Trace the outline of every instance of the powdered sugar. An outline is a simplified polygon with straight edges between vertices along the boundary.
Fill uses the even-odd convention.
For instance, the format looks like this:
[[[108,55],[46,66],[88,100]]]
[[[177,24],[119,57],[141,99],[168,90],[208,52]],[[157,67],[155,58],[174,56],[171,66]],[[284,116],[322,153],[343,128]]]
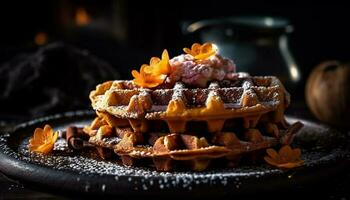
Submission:
[[[33,129],[43,123],[55,124],[54,130],[62,130],[67,126],[72,124],[82,126],[86,124],[90,121],[83,121],[78,119],[76,114],[63,115],[71,120],[63,125],[60,115],[40,119],[18,126],[17,131],[13,134],[3,134],[0,138],[0,146],[3,155],[7,155],[12,159],[20,161],[22,164],[31,163],[38,167],[53,169],[53,172],[66,172],[69,176],[73,176],[75,181],[83,187],[83,192],[90,192],[97,188],[99,190],[103,192],[110,192],[113,185],[127,184],[124,186],[135,191],[154,191],[175,189],[188,190],[188,191],[206,187],[221,188],[230,191],[237,189],[244,188],[252,179],[258,181],[265,177],[271,175],[275,177],[279,175],[284,176],[284,172],[280,170],[271,168],[263,164],[259,165],[241,165],[235,168],[227,169],[222,168],[203,172],[192,172],[188,171],[178,172],[158,172],[149,168],[133,167],[127,167],[122,165],[115,161],[107,161],[94,158],[93,155],[74,152],[67,152],[59,150],[50,155],[41,155],[29,153],[27,147],[28,140],[32,133],[27,130]],[[349,159],[349,152],[343,150],[340,145],[327,147],[326,142],[334,144],[334,141],[345,141],[343,140],[335,140],[338,136],[337,132],[319,125],[305,121],[303,121],[305,128],[297,135],[296,139],[298,144],[311,144],[316,147],[312,149],[301,146],[303,158],[306,162],[304,167],[307,168],[340,160]],[[112,182],[105,182],[99,185],[94,184],[98,180],[102,180],[109,177]],[[42,173],[42,170],[34,170],[33,173]],[[14,140],[20,143],[18,145],[13,143]],[[8,141],[12,141],[10,146]],[[37,182],[42,180],[32,180]]]
[[[232,60],[228,59],[216,54],[205,60],[195,60],[193,56],[186,54],[182,54],[182,55],[175,57],[169,61],[170,64],[174,70],[168,78],[170,82],[174,82],[181,81],[188,85],[192,86],[205,87],[209,81],[213,81],[216,80],[220,81],[224,79],[231,79],[236,67]]]

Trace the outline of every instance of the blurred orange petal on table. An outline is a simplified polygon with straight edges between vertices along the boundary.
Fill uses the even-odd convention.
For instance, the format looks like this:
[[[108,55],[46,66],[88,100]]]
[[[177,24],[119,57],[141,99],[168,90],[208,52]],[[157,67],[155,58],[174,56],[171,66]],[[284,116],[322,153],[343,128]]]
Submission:
[[[269,164],[276,167],[283,169],[289,169],[301,166],[305,162],[299,157],[301,156],[301,152],[299,148],[293,149],[288,145],[284,145],[277,153],[274,149],[270,148],[266,150],[267,154],[264,158],[265,161]]]

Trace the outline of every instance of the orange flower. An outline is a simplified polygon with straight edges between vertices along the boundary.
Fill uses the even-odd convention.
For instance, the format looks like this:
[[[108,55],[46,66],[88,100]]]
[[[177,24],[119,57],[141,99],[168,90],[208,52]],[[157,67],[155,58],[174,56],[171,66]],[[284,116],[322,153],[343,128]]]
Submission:
[[[266,150],[268,156],[265,156],[264,159],[268,164],[284,169],[289,169],[301,166],[304,162],[300,157],[301,156],[301,152],[299,148],[293,149],[288,145],[285,145],[280,149],[278,153],[273,149],[270,148]]]
[[[133,80],[135,84],[142,87],[149,88],[155,87],[163,83],[166,77],[171,71],[170,65],[169,62],[169,56],[167,50],[165,49],[162,54],[162,58],[161,59],[157,57],[152,57],[150,60],[150,65],[144,64],[141,67],[140,72],[133,70],[132,73],[134,80]]]
[[[162,56],[160,60],[158,57],[152,57],[150,61],[150,64],[149,69],[150,69],[152,74],[159,75],[166,75],[170,73],[171,72],[171,68],[169,62],[169,56],[167,50],[165,49],[162,54]]]
[[[191,49],[187,48],[184,48],[183,51],[188,54],[192,55],[195,59],[199,60],[203,60],[208,58],[213,55],[217,52],[217,49],[214,44],[210,43],[206,43],[202,45],[198,43],[194,43],[191,47]]]
[[[29,150],[35,152],[46,154],[50,153],[53,150],[54,146],[54,145],[58,137],[58,132],[54,132],[50,125],[45,125],[44,129],[38,128],[35,129],[33,137],[29,140]]]

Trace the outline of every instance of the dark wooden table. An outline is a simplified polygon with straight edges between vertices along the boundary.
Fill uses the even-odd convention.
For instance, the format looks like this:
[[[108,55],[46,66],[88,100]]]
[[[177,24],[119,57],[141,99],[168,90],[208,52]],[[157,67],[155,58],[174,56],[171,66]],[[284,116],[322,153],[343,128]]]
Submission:
[[[271,199],[304,199],[305,197],[309,197],[313,199],[319,198],[320,199],[336,199],[345,200],[350,199],[350,171],[346,172],[342,172],[340,175],[321,183],[314,185],[309,188],[302,188],[299,190],[293,190],[293,192],[289,193],[285,191],[279,193],[269,194],[259,194],[259,196],[255,196],[253,193],[252,196],[238,197],[238,199],[261,199],[261,198],[265,199],[265,197]],[[10,179],[0,172],[0,199],[76,199],[80,196],[68,196],[64,194],[56,194],[51,191],[43,191],[39,188],[34,188],[29,184],[22,183],[15,180]],[[308,110],[304,103],[294,103],[292,107],[288,109],[287,114],[304,118],[309,119],[313,119],[312,115]],[[350,131],[345,131],[344,134],[348,134],[350,137]],[[80,198],[86,199],[86,196]]]

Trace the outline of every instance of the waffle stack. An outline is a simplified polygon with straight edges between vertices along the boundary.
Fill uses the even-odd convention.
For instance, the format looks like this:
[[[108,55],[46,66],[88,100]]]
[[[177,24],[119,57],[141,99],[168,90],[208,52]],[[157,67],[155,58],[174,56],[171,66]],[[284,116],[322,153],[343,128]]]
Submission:
[[[215,164],[215,160],[220,160],[231,166],[237,164],[241,157],[247,156],[251,158],[255,156],[262,150],[278,144],[289,144],[292,140],[294,133],[301,127],[299,123],[288,125],[284,118],[284,110],[289,105],[290,99],[289,95],[276,77],[254,77],[247,74],[239,74],[236,79],[210,82],[207,88],[189,88],[181,82],[170,84],[163,84],[154,89],[140,88],[131,81],[111,81],[98,85],[95,90],[91,92],[90,97],[93,109],[98,113],[96,119],[84,130],[90,137],[89,142],[95,145],[103,158],[108,157],[107,151],[112,151],[121,158],[123,164],[132,166],[139,165],[150,165],[161,171],[169,171],[174,169],[183,168],[199,171],[207,169],[210,163]]]

